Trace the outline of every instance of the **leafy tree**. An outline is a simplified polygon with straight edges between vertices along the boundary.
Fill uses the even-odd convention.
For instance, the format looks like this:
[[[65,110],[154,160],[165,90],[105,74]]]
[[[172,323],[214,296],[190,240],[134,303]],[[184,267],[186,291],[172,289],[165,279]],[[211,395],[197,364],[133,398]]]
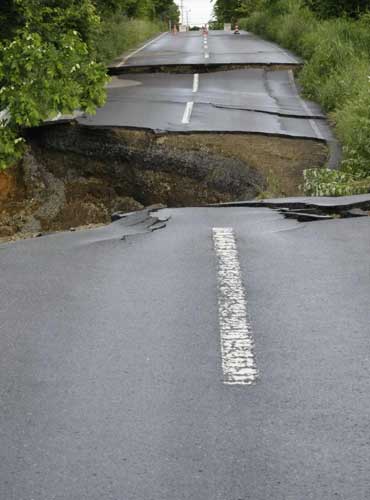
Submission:
[[[13,0],[2,0],[0,3],[0,40],[10,39],[13,35],[15,30],[22,24],[23,20],[19,11]]]
[[[0,0],[0,169],[5,167],[22,155],[22,130],[26,127],[37,126],[43,121],[60,113],[70,113],[77,109],[91,113],[105,102],[105,84],[107,79],[105,66],[93,60],[96,53],[96,42],[101,32],[101,19],[107,20],[114,16],[179,21],[179,11],[174,0]]]
[[[218,22],[220,23],[235,22],[238,17],[238,10],[241,5],[241,0],[216,0],[214,7],[214,13]]]
[[[165,21],[170,20],[174,23],[177,23],[179,20],[180,14],[178,6],[171,0],[154,0],[154,5],[155,13],[156,17],[159,17],[160,19]]]
[[[174,21],[178,21],[179,15],[179,10],[174,0],[93,0],[98,12],[103,16],[109,16],[117,13],[126,15],[131,18],[142,18],[159,19],[163,20],[170,19]]]
[[[240,17],[247,17],[257,10],[259,10],[264,7],[267,3],[266,0],[241,0],[240,5],[237,10],[238,13]]]
[[[105,97],[104,85],[107,79],[104,67],[94,62],[90,56],[89,43],[93,31],[99,29],[99,19],[90,0],[6,0],[9,11],[3,8],[1,12],[1,24],[2,40],[0,44],[0,168],[5,168],[11,161],[22,155],[22,128],[38,125],[44,120],[59,113],[70,113],[77,109],[93,113],[96,108],[104,103]],[[9,19],[10,14],[15,17]]]
[[[218,22],[226,22],[234,21],[239,17],[247,17],[257,10],[271,9],[271,7],[279,11],[289,10],[290,6],[288,1],[280,0],[216,0],[214,10]],[[316,12],[319,16],[324,18],[345,16],[358,17],[365,12],[370,11],[370,0],[304,0],[304,2],[312,11]]]

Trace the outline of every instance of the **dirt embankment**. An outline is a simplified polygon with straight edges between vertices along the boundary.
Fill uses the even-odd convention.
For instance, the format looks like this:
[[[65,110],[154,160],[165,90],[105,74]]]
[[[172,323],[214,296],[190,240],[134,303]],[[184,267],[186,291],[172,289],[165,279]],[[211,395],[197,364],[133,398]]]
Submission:
[[[298,194],[304,168],[322,166],[327,159],[328,152],[325,144],[319,141],[274,137],[252,134],[157,134],[153,132],[140,130],[86,128],[76,125],[66,124],[49,127],[42,127],[31,132],[29,139],[31,146],[23,161],[16,166],[0,174],[0,237],[11,237],[17,233],[29,234],[70,228],[82,225],[109,222],[112,212],[136,210],[145,205],[161,203],[171,206],[190,206],[254,198],[265,192],[275,196],[293,196]]]

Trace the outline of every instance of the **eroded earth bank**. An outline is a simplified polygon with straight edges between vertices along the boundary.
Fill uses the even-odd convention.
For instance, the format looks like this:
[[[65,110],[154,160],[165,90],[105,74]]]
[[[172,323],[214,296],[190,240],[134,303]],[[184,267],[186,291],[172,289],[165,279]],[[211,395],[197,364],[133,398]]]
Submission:
[[[64,124],[51,127],[42,127],[31,132],[29,151],[18,165],[0,174],[0,237],[11,237],[18,233],[28,234],[65,229],[83,225],[109,222],[112,212],[137,210],[145,206],[159,203],[174,207],[187,206],[255,198],[266,193],[282,196],[293,196],[299,193],[303,169],[322,165],[327,161],[328,149],[324,143],[314,140],[275,137],[253,134],[175,133],[157,134],[150,131],[138,130],[89,128],[74,124]]]
[[[318,106],[302,99],[297,88],[293,69],[299,70],[302,61],[277,46],[244,32],[238,37],[220,31],[202,35],[198,34],[165,35],[110,71],[115,75],[108,86],[107,104],[93,116],[57,117],[41,127],[28,131],[28,150],[21,162],[0,174],[0,238],[10,238],[109,222],[112,212],[136,210],[157,203],[172,207],[193,206],[271,196],[282,197],[302,194],[303,170],[328,164],[333,168],[333,138],[325,117]],[[187,65],[183,73],[174,74],[167,71],[174,63]],[[236,70],[235,63],[246,66]],[[142,69],[151,63],[147,73]]]

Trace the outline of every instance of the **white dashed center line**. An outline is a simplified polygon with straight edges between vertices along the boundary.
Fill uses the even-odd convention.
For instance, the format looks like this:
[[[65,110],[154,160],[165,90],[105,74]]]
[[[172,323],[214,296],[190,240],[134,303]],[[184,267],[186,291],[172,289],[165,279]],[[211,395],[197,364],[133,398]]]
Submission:
[[[218,280],[219,296],[218,300],[221,343],[222,365],[224,377],[224,383],[228,385],[251,385],[256,381],[258,374],[254,354],[254,343],[248,316],[246,293],[243,285],[237,247],[233,228],[213,228],[213,235],[214,246],[218,261]]]
[[[189,124],[190,122],[194,106],[194,101],[193,101],[186,103],[186,106],[182,120],[183,125],[184,124]],[[200,75],[198,74],[194,74],[193,85],[192,91],[193,93],[197,93],[199,89],[199,85]]]
[[[194,93],[198,92],[199,86],[199,78],[200,80],[199,74],[194,74],[193,87],[193,93]]]
[[[208,37],[206,34],[204,37],[204,57],[205,59],[209,59],[210,55],[209,56],[208,43]]]
[[[194,104],[194,102],[188,102],[186,106],[182,121],[183,124],[188,124],[190,123],[191,115],[193,110]]]

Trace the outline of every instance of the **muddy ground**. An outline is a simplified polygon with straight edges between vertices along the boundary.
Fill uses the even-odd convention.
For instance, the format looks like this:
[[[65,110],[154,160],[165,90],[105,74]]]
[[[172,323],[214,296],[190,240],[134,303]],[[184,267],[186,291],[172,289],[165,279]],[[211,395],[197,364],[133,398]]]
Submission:
[[[299,195],[303,169],[325,165],[328,155],[327,146],[321,141],[275,137],[253,134],[222,134],[206,133],[188,134],[170,133],[162,134],[141,130],[88,128],[74,124],[63,124],[50,127],[41,127],[30,132],[28,139],[30,146],[21,163],[0,174],[0,238],[11,238],[17,235],[29,235],[50,231],[68,229],[88,224],[107,223],[113,212],[136,210],[148,205],[159,203],[174,207],[203,205],[213,203],[250,199],[260,196],[290,196]]]

